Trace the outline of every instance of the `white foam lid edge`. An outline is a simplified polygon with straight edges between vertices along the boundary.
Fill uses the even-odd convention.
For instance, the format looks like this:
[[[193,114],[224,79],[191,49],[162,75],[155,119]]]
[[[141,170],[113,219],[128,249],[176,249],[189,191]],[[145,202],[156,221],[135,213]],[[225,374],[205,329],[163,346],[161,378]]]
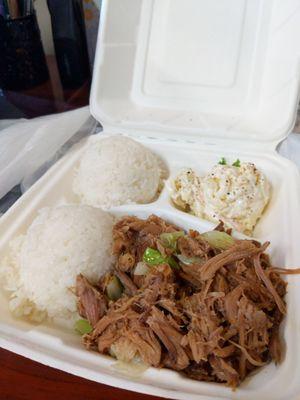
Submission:
[[[104,127],[134,135],[150,131],[154,135],[172,138],[177,137],[195,139],[206,137],[212,140],[236,140],[273,143],[282,140],[292,129],[296,114],[299,88],[300,66],[300,0],[227,0],[223,2],[216,0],[131,0],[104,0],[101,12],[101,21],[97,45],[90,104],[92,114]]]

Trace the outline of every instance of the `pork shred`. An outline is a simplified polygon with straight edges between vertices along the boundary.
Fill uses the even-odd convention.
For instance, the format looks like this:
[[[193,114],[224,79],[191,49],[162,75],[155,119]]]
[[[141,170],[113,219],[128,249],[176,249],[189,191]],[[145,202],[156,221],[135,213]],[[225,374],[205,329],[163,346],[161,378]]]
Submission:
[[[284,298],[287,286],[280,276],[280,269],[273,268],[268,257],[264,252],[269,243],[262,245],[254,240],[236,240],[227,250],[219,250],[210,244],[196,231],[190,231],[177,239],[177,248],[166,247],[159,235],[179,231],[177,227],[152,214],[146,221],[129,215],[118,221],[113,230],[113,250],[117,260],[113,273],[118,277],[124,288],[121,297],[115,301],[107,299],[104,276],[95,288],[81,274],[77,280],[78,309],[81,315],[87,318],[93,326],[92,332],[82,337],[86,347],[97,349],[100,353],[112,354],[119,359],[129,361],[138,356],[146,364],[159,368],[164,367],[179,371],[193,379],[205,381],[223,382],[232,387],[237,387],[250,372],[273,360],[277,363],[281,358],[281,348],[279,326],[286,310]],[[166,261],[158,265],[148,266],[149,272],[143,276],[134,276],[136,264],[143,261],[143,254],[148,247],[159,251]],[[181,254],[193,261],[184,264],[175,254]],[[167,261],[172,256],[180,268],[172,268]],[[216,229],[223,231],[222,223]]]

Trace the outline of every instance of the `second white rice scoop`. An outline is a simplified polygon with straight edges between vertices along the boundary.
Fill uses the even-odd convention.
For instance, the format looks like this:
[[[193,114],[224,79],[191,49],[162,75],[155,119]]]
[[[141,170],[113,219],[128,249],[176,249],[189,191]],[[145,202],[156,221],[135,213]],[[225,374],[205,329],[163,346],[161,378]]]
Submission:
[[[73,191],[79,196],[81,203],[99,207],[108,208],[125,204],[145,203],[149,203],[154,200],[160,188],[162,171],[158,157],[141,144],[127,137],[118,135],[103,139],[98,136],[92,137],[88,146],[80,161],[79,167],[76,171],[73,182]]]

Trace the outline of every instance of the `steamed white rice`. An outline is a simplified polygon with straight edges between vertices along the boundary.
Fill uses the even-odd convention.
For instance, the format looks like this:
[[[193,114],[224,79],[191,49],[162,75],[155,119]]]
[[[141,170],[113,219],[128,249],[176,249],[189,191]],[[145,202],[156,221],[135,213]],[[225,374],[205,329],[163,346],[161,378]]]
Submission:
[[[82,203],[94,206],[107,208],[124,204],[147,203],[153,201],[157,194],[161,183],[161,176],[162,172],[158,158],[148,149],[139,143],[129,138],[118,135],[103,139],[99,136],[92,137],[90,143],[83,155],[73,181],[73,190],[79,197]]]
[[[11,250],[10,255],[0,267],[2,277],[5,281],[5,287],[11,293],[10,307],[16,316],[24,315],[34,320],[40,320],[47,316],[52,317],[71,317],[76,311],[76,297],[74,293],[75,280],[78,273],[83,273],[91,282],[96,283],[101,275],[107,271],[112,266],[113,258],[111,254],[113,217],[102,210],[87,206],[71,205],[42,209],[29,228],[26,234],[18,237],[11,242]]]

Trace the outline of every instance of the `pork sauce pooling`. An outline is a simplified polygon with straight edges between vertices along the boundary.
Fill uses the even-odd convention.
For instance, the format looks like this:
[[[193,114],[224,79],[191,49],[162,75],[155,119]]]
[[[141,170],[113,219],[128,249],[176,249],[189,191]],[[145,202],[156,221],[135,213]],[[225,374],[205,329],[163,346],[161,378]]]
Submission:
[[[285,312],[284,296],[286,291],[286,284],[272,267],[268,255],[263,253],[268,245],[249,240],[234,240],[228,233],[203,235],[191,229],[187,234],[153,214],[145,221],[132,216],[122,218],[114,227],[113,253],[118,257],[113,271],[102,278],[97,287],[93,287],[82,274],[77,277],[78,310],[83,317],[88,319],[93,328],[92,332],[83,336],[85,346],[128,362],[138,357],[146,364],[156,367],[164,367],[180,371],[191,378],[206,381],[224,382],[234,388],[253,370],[272,360],[279,363],[281,356],[281,345],[278,333],[280,323]],[[114,278],[118,283],[116,300],[111,300],[109,286]],[[218,231],[224,230],[220,224]]]

